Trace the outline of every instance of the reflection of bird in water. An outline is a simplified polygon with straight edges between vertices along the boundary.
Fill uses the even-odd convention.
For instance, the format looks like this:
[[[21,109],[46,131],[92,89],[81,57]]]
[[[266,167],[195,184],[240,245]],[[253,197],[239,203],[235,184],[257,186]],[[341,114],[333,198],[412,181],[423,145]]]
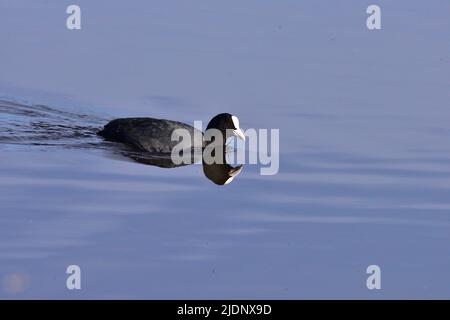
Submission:
[[[204,161],[202,161],[203,171],[206,177],[216,184],[223,185],[231,183],[235,177],[239,175],[243,168],[243,165],[239,165],[234,167],[224,162],[221,164],[216,163],[208,164]],[[187,164],[181,164],[177,165],[173,163],[171,158],[166,154],[154,154],[146,152],[142,152],[129,150],[121,150],[117,153],[122,156],[142,164],[161,167],[162,168],[174,168],[186,165]],[[197,152],[192,154],[192,164],[199,163],[202,159],[202,154]]]
[[[205,164],[203,161],[203,171],[206,177],[215,183],[219,185],[223,185],[231,183],[235,177],[239,175],[243,168],[243,164],[236,167],[232,167],[231,165],[227,164]]]

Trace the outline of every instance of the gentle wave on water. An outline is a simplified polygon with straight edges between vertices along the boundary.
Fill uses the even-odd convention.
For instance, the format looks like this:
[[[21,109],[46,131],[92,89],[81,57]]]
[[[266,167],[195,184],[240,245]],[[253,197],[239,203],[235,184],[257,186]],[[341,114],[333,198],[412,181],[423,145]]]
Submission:
[[[73,146],[80,146],[99,143],[100,139],[96,136],[96,132],[102,127],[106,120],[93,115],[79,114],[61,110],[48,106],[36,104],[37,105],[28,105],[10,101],[0,100],[0,143],[9,144],[46,146],[53,146],[55,145],[68,147]]]
[[[4,100],[0,100],[0,144],[14,146],[21,146],[38,147],[42,149],[58,147],[68,149],[80,149],[103,150],[103,155],[122,160],[129,160],[162,167],[173,167],[170,155],[144,152],[139,151],[119,143],[109,142],[98,136],[97,132],[110,120],[96,115],[71,112],[59,108],[38,104],[26,104]]]

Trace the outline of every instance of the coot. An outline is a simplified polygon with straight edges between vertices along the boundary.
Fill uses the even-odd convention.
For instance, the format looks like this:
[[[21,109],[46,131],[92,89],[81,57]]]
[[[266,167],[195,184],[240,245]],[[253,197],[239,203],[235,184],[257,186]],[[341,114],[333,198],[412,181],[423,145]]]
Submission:
[[[186,148],[192,148],[192,146],[205,146],[205,142],[203,138],[203,133],[191,126],[181,122],[163,119],[147,118],[123,118],[113,120],[104,126],[104,128],[97,133],[107,140],[124,143],[140,150],[159,153],[170,153],[174,147],[180,143],[179,141],[172,141],[172,132],[177,129],[185,129],[191,134],[192,141],[186,141]],[[208,124],[207,129],[216,129],[223,133],[224,142],[228,138],[230,132],[241,139],[245,141],[245,136],[239,126],[239,121],[237,117],[227,113],[221,113],[212,118]]]

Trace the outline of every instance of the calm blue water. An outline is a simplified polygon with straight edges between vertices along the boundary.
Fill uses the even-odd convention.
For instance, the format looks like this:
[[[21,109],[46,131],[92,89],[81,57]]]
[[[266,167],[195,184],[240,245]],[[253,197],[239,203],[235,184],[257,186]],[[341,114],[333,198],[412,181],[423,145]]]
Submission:
[[[337,3],[333,1],[159,1],[75,1],[82,8],[82,30],[70,31],[65,28],[66,7],[74,1],[0,1],[0,298],[421,298],[450,298],[450,55],[450,3],[446,1],[377,1],[382,11],[382,31],[366,30],[366,8],[372,1]],[[92,132],[112,118],[124,116],[162,117],[191,123],[194,119],[206,122],[219,111],[238,115],[243,128],[280,128],[280,172],[274,176],[260,176],[260,165],[247,165],[231,184],[218,187],[205,178],[201,164],[171,169],[145,165],[112,154],[113,146],[98,139]],[[82,290],[66,290],[66,266],[78,264],[82,271]],[[366,289],[366,268],[374,263],[382,269],[382,290]]]

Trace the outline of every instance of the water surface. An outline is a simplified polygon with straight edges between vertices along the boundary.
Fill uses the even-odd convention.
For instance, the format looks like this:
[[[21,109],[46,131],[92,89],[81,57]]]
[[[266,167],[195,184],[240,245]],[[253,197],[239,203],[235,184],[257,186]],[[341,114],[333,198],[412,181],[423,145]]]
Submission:
[[[82,31],[68,31],[65,27],[65,9],[70,1],[0,1],[0,298],[450,298],[450,147],[449,74],[450,4],[445,1],[381,1],[383,30],[371,32],[365,26],[367,0],[358,4],[308,1],[133,1],[77,1],[82,9]],[[260,165],[247,165],[233,183],[219,187],[204,177],[201,164],[169,169],[141,164],[114,153],[115,146],[98,138],[94,132],[111,118],[123,116],[153,116],[188,122],[208,119],[221,111],[238,115],[243,128],[280,128],[280,172],[274,176],[260,176]],[[67,291],[65,268],[72,263],[82,268],[82,291]],[[382,291],[369,291],[366,287],[366,268],[373,263],[382,269]]]

